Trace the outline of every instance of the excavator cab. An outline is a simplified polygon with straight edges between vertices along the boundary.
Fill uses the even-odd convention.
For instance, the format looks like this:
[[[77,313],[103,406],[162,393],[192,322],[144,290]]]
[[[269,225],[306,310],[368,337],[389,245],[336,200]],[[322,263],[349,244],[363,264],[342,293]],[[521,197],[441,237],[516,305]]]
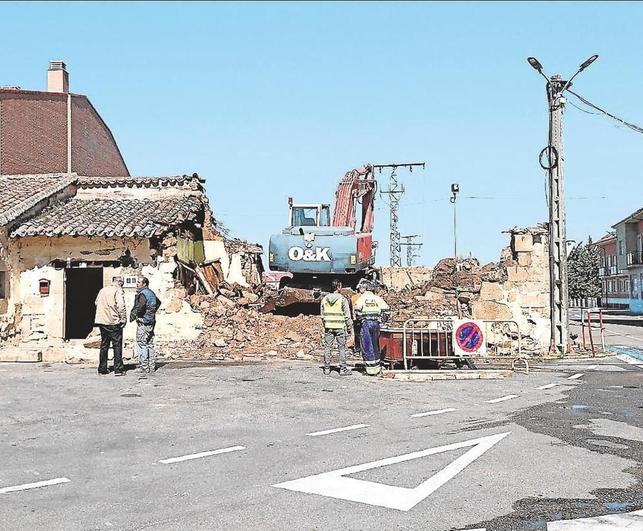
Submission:
[[[332,213],[330,204],[325,203],[295,204],[292,198],[288,198],[289,211],[288,226],[279,234],[274,234],[270,237],[269,252],[269,270],[291,273],[291,277],[281,283],[282,288],[286,282],[290,288],[317,291],[330,291],[332,279],[340,279],[345,286],[354,286],[372,267],[375,260],[375,246],[372,240],[373,207],[376,185],[371,164],[348,172],[341,181],[336,192]]]
[[[292,198],[289,198],[289,217],[288,226],[291,227],[325,227],[330,226],[330,205],[326,204],[293,204]]]

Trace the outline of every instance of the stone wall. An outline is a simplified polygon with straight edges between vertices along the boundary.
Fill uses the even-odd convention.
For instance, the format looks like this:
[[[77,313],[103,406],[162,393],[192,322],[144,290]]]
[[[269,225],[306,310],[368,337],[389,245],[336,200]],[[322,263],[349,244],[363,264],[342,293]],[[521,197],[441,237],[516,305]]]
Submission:
[[[525,348],[533,352],[547,352],[550,343],[549,276],[549,262],[547,229],[543,227],[508,230],[511,238],[510,246],[502,250],[500,266],[506,269],[507,277],[504,282],[482,282],[478,300],[472,303],[472,317],[479,319],[490,319],[513,320],[517,322],[520,328]]]
[[[449,258],[439,261],[433,269],[417,268],[382,268],[382,280],[389,290],[386,297],[392,309],[392,321],[398,325],[412,318],[448,319],[458,317],[485,320],[516,321],[521,332],[523,352],[539,355],[548,351],[550,338],[548,236],[547,227],[540,226],[521,229],[515,228],[506,232],[510,235],[510,245],[502,250],[499,262],[482,265],[474,258],[459,259]]]

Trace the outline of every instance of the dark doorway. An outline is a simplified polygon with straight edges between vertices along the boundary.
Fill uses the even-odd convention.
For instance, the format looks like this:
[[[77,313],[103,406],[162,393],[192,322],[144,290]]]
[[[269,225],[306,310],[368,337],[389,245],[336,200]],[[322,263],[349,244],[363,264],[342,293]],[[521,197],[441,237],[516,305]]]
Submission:
[[[65,339],[79,339],[86,338],[94,326],[95,312],[95,301],[98,293],[103,286],[103,267],[89,267],[87,268],[72,268],[66,269],[66,281],[65,330]]]

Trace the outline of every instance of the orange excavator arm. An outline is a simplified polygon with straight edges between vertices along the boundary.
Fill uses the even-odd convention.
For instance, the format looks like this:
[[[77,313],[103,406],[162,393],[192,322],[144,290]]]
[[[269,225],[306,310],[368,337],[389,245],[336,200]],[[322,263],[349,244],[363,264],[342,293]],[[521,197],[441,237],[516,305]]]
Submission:
[[[373,228],[374,202],[376,186],[372,164],[367,164],[362,167],[347,172],[339,184],[336,193],[336,198],[332,226],[339,227],[352,227],[357,233],[371,233]],[[356,216],[356,204],[361,204],[361,213],[358,220]]]

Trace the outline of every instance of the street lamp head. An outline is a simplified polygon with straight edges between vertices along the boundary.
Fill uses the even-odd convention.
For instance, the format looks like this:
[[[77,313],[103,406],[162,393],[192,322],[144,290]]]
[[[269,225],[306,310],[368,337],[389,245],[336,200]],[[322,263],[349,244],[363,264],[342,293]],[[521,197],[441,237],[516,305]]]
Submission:
[[[590,57],[584,62],[580,65],[580,71],[582,71],[592,64],[599,56],[596,54],[595,54]]]
[[[543,67],[541,63],[534,57],[528,57],[527,60],[530,65],[537,71],[542,73]]]

